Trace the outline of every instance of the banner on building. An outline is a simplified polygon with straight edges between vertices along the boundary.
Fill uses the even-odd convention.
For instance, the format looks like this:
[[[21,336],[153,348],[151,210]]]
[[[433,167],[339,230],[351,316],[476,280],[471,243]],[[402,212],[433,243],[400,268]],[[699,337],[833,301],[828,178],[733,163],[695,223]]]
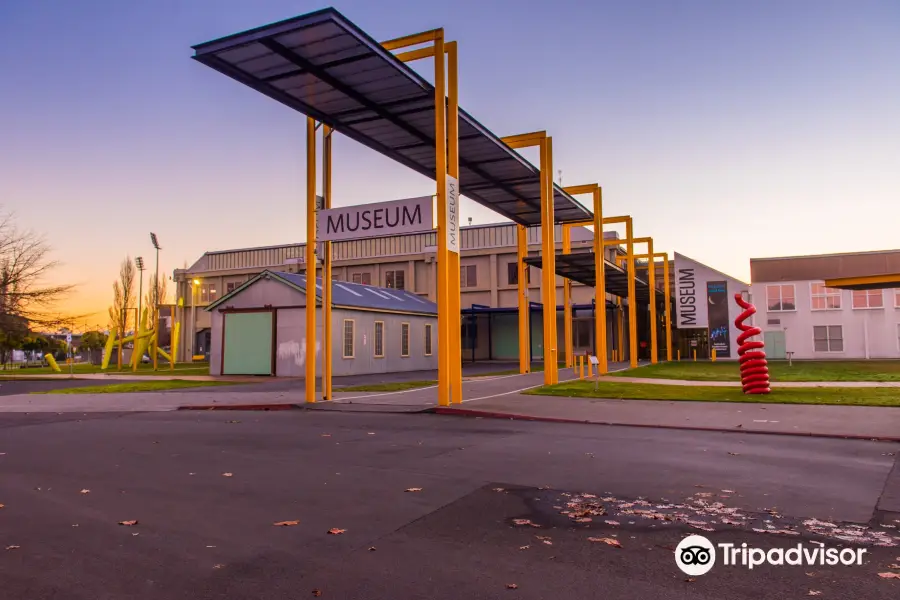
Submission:
[[[452,252],[459,254],[460,250],[459,241],[459,188],[457,179],[448,175],[446,178],[446,199],[447,249]]]
[[[729,311],[727,285],[727,281],[706,281],[706,295],[708,319],[710,349],[716,351],[717,357],[729,358],[731,354],[730,333],[731,326],[729,318]]]
[[[319,210],[318,216],[321,221],[319,228],[320,241],[336,241],[389,236],[433,231],[433,200],[431,196],[421,197],[377,203]]]
[[[708,324],[708,312],[705,305],[706,299],[703,292],[707,278],[707,271],[702,265],[675,252],[675,288],[676,324],[678,329],[707,328]]]

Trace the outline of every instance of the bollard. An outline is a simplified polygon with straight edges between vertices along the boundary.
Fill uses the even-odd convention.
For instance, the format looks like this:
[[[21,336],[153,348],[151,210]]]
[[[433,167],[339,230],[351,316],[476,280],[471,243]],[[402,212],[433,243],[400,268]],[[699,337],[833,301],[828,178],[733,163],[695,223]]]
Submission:
[[[697,351],[695,350],[693,350],[693,361],[696,362],[697,358]]]
[[[48,353],[44,357],[50,366],[54,371],[59,373],[62,372],[59,366],[56,361],[52,355]]]
[[[714,349],[712,349],[711,354],[711,362],[715,362],[716,360],[716,350]]]
[[[584,361],[585,356],[581,355],[579,357],[579,368],[580,372],[579,377],[580,380],[584,380],[585,376]]]
[[[677,361],[680,362],[681,358],[681,353],[679,348],[677,351]]]
[[[593,376],[593,367],[588,356],[587,369],[587,375],[589,379]]]

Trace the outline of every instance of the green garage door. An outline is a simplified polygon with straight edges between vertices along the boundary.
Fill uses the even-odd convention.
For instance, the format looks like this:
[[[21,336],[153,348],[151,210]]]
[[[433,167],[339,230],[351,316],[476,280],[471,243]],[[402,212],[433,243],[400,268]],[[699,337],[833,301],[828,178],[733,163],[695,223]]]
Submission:
[[[225,313],[223,375],[272,375],[272,312],[252,312],[250,313]]]

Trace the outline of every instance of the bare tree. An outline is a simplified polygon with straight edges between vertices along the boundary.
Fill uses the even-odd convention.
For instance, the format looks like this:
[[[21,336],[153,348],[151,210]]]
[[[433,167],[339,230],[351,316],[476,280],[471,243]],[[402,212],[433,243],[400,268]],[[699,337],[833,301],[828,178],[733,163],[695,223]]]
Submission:
[[[47,276],[60,264],[50,258],[51,247],[43,236],[31,230],[23,230],[17,226],[14,215],[10,213],[0,213],[0,334],[20,333],[23,327],[55,328],[72,322],[73,317],[63,315],[55,309],[57,304],[73,289],[73,285],[53,285],[46,282]]]
[[[114,298],[113,305],[109,308],[110,324],[112,330],[116,332],[120,339],[124,337],[128,331],[130,310],[135,303],[135,266],[131,257],[127,256],[120,265],[119,277],[113,284]],[[123,354],[123,346],[119,344],[118,365],[121,369]],[[137,321],[135,321],[135,331],[137,327]]]
[[[160,275],[157,281],[151,281],[149,290],[145,297],[145,306],[149,307],[150,316],[148,323],[153,327],[158,327],[159,319],[158,305],[166,303],[167,293],[167,282],[164,275]],[[157,302],[157,297],[160,300]]]

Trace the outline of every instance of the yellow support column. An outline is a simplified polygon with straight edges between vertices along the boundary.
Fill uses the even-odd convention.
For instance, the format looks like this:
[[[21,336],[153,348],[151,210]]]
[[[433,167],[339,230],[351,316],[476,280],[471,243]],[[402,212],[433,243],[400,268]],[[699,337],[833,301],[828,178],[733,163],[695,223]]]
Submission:
[[[552,150],[549,137],[542,141],[540,163],[541,187],[542,276],[543,349],[544,371],[544,385],[554,385],[557,381],[557,364],[554,350],[556,345],[555,335],[556,305],[555,280],[556,276],[554,266],[555,246],[554,241],[552,164],[550,154]]]
[[[584,363],[584,356],[582,355],[580,356],[579,357],[579,379],[584,380],[585,376]]]
[[[332,400],[332,369],[333,349],[332,316],[332,281],[331,242],[326,240],[323,244],[322,274],[323,340],[322,400],[327,401]],[[332,143],[334,132],[329,126],[323,124],[323,209],[330,209],[332,205]]]
[[[181,322],[177,320],[174,324],[173,329],[170,353],[171,351],[170,366],[170,370],[174,371],[177,358],[177,353],[179,349],[180,329]]]
[[[663,252],[661,255],[664,261],[664,269],[663,273],[664,283],[665,313],[664,311],[666,342],[666,351],[667,361],[672,362],[672,342],[671,319],[670,310],[671,312],[671,303],[670,280],[668,254]]]
[[[316,402],[316,258],[315,254],[316,238],[316,179],[317,175],[316,158],[316,121],[308,116],[306,145],[307,155],[307,200],[306,207],[307,219],[306,254],[305,258],[306,268],[306,337],[305,396],[307,404]]]
[[[462,365],[461,342],[461,327],[457,324],[461,314],[460,279],[460,253],[450,251],[449,300],[452,326],[451,338],[452,346],[450,391],[451,389],[451,403],[458,404],[462,403]],[[458,118],[458,66],[457,43],[453,41],[444,44],[447,55],[447,77],[448,97],[447,120],[448,174],[459,182]],[[458,195],[457,191],[456,217],[455,221],[457,230],[458,242],[461,246],[461,234],[459,230]]]
[[[657,364],[658,360],[658,340],[657,323],[656,300],[655,273],[655,263],[652,237],[647,241],[648,249],[648,275],[649,297],[650,306],[649,307],[650,320],[651,324],[650,331],[651,360],[651,364]]]
[[[594,192],[593,202],[594,218],[594,244],[596,285],[595,290],[595,334],[597,341],[597,351],[599,363],[597,372],[602,375],[608,374],[607,343],[606,298],[604,249],[603,239],[602,196],[602,189],[598,185]]]
[[[570,369],[573,365],[573,333],[571,297],[571,281],[566,277],[563,282],[564,327],[564,340],[565,366]],[[571,251],[571,231],[570,227],[564,224],[562,228],[562,250],[563,254],[569,254]]]
[[[529,316],[530,306],[528,294],[528,283],[527,278],[528,266],[523,262],[528,253],[527,236],[527,228],[522,225],[517,225],[517,266],[518,329],[519,351],[519,366],[521,374],[530,373],[530,343]]]
[[[631,369],[638,367],[638,360],[637,351],[638,347],[637,332],[637,311],[634,252],[633,233],[633,220],[627,219],[626,224],[627,279],[629,314],[629,357]]]
[[[434,48],[435,126],[436,176],[436,189],[438,222],[437,237],[438,345],[438,401],[441,406],[449,406],[451,399],[451,363],[453,354],[451,346],[451,323],[459,323],[459,315],[453,317],[449,300],[450,292],[450,260],[447,241],[448,228],[446,187],[447,183],[447,146],[446,142],[445,93],[444,44],[443,29],[433,32]]]

